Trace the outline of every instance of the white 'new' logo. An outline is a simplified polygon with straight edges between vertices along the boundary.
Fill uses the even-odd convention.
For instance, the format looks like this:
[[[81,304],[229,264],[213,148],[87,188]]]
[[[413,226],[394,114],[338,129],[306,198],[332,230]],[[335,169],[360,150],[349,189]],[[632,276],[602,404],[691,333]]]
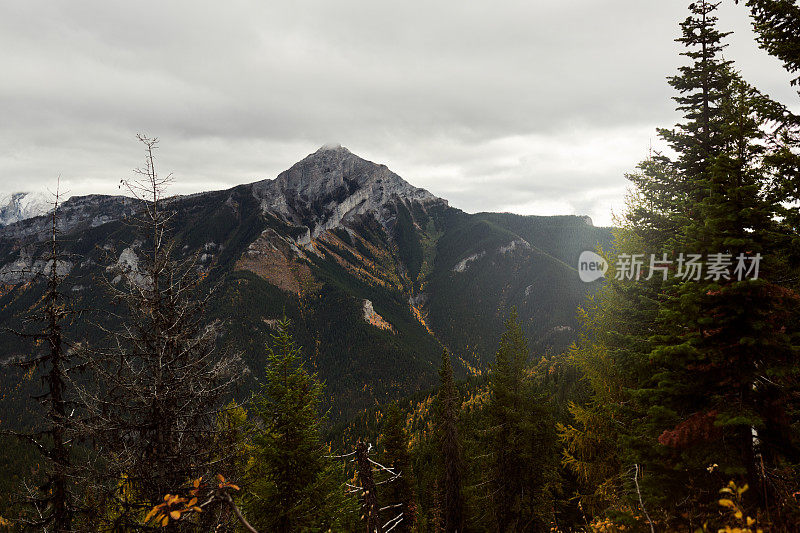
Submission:
[[[604,276],[608,269],[608,263],[603,257],[592,251],[584,251],[580,254],[579,259],[578,270],[581,281],[586,282],[592,282]]]

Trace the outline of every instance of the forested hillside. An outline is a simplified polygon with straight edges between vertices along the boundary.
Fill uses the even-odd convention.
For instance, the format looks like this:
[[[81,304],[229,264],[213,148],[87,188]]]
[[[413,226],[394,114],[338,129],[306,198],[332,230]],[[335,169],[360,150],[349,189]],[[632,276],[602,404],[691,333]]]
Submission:
[[[338,422],[364,409],[434,386],[438,356],[442,344],[458,353],[457,376],[483,372],[501,330],[503,308],[518,304],[526,320],[526,330],[544,349],[559,351],[575,338],[575,309],[589,288],[579,281],[574,270],[580,250],[609,245],[610,231],[586,224],[580,217],[522,217],[514,215],[466,214],[404,182],[384,167],[362,160],[341,147],[320,149],[276,179],[217,192],[166,199],[172,243],[178,258],[194,258],[203,277],[201,292],[217,287],[208,303],[207,318],[224,323],[218,343],[241,354],[249,371],[236,383],[240,399],[246,397],[263,375],[263,351],[274,323],[285,315],[293,321],[298,340],[305,348],[305,359],[327,383],[325,404]],[[136,218],[138,201],[119,197],[71,198],[62,208],[67,217],[59,220],[66,261],[64,283],[72,305],[83,310],[71,330],[72,337],[92,343],[102,339],[102,328],[111,326],[109,271],[117,265],[138,260],[142,240],[130,223]],[[0,279],[4,280],[0,311],[9,326],[20,321],[42,290],[37,278],[44,265],[47,217],[39,217],[0,229]],[[22,392],[3,404],[3,420],[23,426],[27,416],[17,401],[26,397]],[[16,355],[21,346],[14,336],[3,336],[0,347],[5,358]],[[10,371],[3,378],[6,387],[20,386],[32,394],[36,381],[23,382]],[[365,305],[374,311],[366,319]],[[453,333],[468,330],[468,337]]]

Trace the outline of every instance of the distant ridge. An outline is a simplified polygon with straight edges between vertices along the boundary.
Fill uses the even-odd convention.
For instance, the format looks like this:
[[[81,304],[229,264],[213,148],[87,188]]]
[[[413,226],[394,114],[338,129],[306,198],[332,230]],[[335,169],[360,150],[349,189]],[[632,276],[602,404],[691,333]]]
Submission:
[[[0,194],[0,226],[3,226],[48,213],[52,207],[51,199],[46,194],[37,192],[15,192],[10,194]]]

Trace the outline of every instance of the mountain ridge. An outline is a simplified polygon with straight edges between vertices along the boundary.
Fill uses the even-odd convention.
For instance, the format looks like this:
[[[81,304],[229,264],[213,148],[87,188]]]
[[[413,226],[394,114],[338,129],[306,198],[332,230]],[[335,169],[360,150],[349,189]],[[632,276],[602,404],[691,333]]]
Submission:
[[[242,186],[251,188],[255,197],[260,200],[262,211],[278,213],[296,224],[310,223],[313,227],[311,231],[314,237],[326,230],[339,226],[342,220],[372,211],[378,211],[396,195],[402,199],[425,203],[438,202],[448,206],[448,201],[435,196],[426,190],[415,187],[383,165],[363,159],[338,144],[327,144],[302,159],[275,177],[216,191],[207,191],[183,195],[169,196],[163,200],[169,203],[235,189]],[[73,197],[62,203],[62,209],[72,212],[80,210],[93,203],[138,203],[135,198],[118,195],[90,194]],[[0,226],[7,226],[42,216],[48,211],[37,209],[21,212],[4,224],[0,221]],[[316,224],[308,218],[316,208],[323,210],[315,215],[325,215],[321,224]],[[39,194],[22,192],[7,196],[16,198]],[[105,220],[95,220],[95,224],[110,220],[111,214],[104,210]],[[29,230],[17,233],[21,235],[33,233]],[[44,203],[46,196],[40,195]],[[0,237],[4,233],[0,227]]]
[[[424,203],[440,203],[449,207],[448,200],[436,196],[425,189],[415,187],[384,165],[361,158],[339,144],[329,143],[322,146],[274,177],[225,189],[165,197],[164,201],[168,203],[234,189],[238,187],[249,187],[261,202],[262,211],[279,213],[290,221],[301,225],[310,222],[307,217],[315,202],[328,199],[327,212],[319,213],[329,216],[320,224],[312,224],[311,235],[316,237],[326,230],[341,226],[341,222],[369,211],[380,211],[395,194],[402,199]],[[5,234],[4,227],[43,216],[51,210],[51,201],[43,193],[17,192],[0,196],[0,239]],[[91,223],[96,225],[113,220],[113,203],[136,205],[140,202],[129,196],[93,193],[73,196],[61,202],[61,210],[68,212],[68,221],[76,222],[92,204],[101,208],[101,214]],[[41,228],[11,231],[13,237],[41,233]],[[33,208],[19,207],[21,198],[36,198]],[[579,217],[588,225],[593,225],[591,218],[585,215],[557,215]],[[345,193],[344,202],[332,205],[337,195]],[[354,192],[363,193],[354,195],[352,190],[345,192],[344,187],[352,187],[354,183],[360,188]],[[307,196],[309,191],[318,193],[316,198]],[[74,227],[67,221],[65,229],[70,230]],[[331,173],[332,167],[340,171]],[[477,212],[476,216],[490,212]],[[519,215],[535,217],[544,215]],[[383,180],[390,182],[384,186]]]
[[[249,370],[242,378],[239,394],[246,395],[264,375],[264,346],[269,342],[275,321],[285,315],[292,320],[297,341],[305,348],[306,361],[326,382],[327,404],[335,421],[342,421],[368,407],[400,398],[436,384],[438,363],[443,346],[454,354],[458,376],[486,372],[510,307],[517,308],[534,351],[544,354],[560,352],[574,339],[576,310],[593,286],[581,283],[574,269],[580,251],[610,243],[610,231],[587,225],[585,218],[575,216],[529,217],[505,213],[465,213],[425,190],[416,188],[384,166],[360,158],[341,146],[326,146],[302,159],[274,178],[223,190],[167,198],[164,205],[174,213],[172,230],[177,258],[193,258],[208,287],[220,287],[208,308],[209,320],[221,320],[227,328],[219,343],[242,354]],[[108,268],[141,254],[142,242],[126,220],[143,207],[141,202],[127,197],[91,195],[72,198],[62,204],[59,225],[70,264],[65,264],[65,289],[78,307],[98,310],[93,321],[111,327],[112,304],[103,290],[89,290],[105,277]],[[41,216],[0,227],[0,320],[11,325],[20,321],[39,290],[34,273],[42,268],[50,220]],[[89,320],[76,324],[75,338],[91,343],[101,340]],[[0,338],[0,358],[10,357],[21,348],[12,338]],[[15,408],[0,408],[0,418],[21,420]],[[5,376],[0,386],[13,387],[15,377]]]

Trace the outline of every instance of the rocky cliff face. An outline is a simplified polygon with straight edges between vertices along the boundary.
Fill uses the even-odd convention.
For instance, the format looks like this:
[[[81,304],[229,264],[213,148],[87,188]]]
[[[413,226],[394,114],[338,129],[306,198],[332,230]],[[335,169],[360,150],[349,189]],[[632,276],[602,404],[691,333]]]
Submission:
[[[273,180],[265,180],[252,185],[253,194],[259,200],[263,211],[277,213],[293,224],[308,227],[311,238],[316,238],[326,230],[339,227],[365,213],[373,213],[384,228],[391,224],[394,210],[389,208],[393,201],[402,200],[423,204],[440,203],[446,205],[446,201],[438,198],[426,190],[414,187],[383,165],[379,165],[356,156],[342,146],[326,145],[297,163]]]

